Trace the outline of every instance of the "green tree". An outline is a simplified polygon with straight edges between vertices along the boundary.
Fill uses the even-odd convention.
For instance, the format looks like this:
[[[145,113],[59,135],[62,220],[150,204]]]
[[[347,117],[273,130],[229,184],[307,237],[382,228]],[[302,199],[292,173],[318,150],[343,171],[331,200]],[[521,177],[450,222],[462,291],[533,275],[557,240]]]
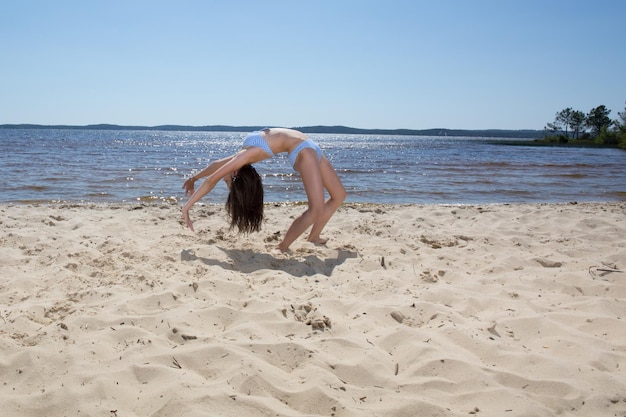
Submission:
[[[579,133],[582,131],[585,124],[586,116],[584,112],[576,110],[572,112],[569,126],[571,128],[575,138],[579,138]]]
[[[617,133],[619,140],[619,147],[626,150],[626,106],[623,112],[618,112],[618,118],[613,122],[617,129]]]
[[[618,112],[618,118],[613,122],[618,131],[622,132],[626,132],[626,106],[623,112]]]
[[[609,117],[611,110],[607,109],[605,105],[600,105],[590,111],[587,115],[585,125],[591,128],[596,137],[597,136],[600,135],[604,127],[605,131],[613,123]]]
[[[551,132],[553,134],[560,130],[559,126],[553,123],[547,123],[545,127],[544,126],[544,130]]]
[[[562,110],[556,114],[555,119],[555,125],[564,127],[566,137],[569,137],[568,128],[571,124],[573,111],[571,107]]]

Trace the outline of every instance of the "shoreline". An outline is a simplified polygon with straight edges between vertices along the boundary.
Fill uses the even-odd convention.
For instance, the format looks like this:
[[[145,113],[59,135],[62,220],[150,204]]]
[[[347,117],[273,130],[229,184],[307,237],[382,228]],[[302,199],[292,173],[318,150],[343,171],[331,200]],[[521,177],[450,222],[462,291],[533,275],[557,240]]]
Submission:
[[[287,255],[269,254],[294,217],[302,213],[303,203],[267,203],[266,220],[261,233],[241,236],[229,231],[223,204],[204,204],[192,210],[196,234],[183,228],[178,204],[144,203],[0,204],[0,345],[2,350],[0,400],[8,415],[115,415],[124,416],[201,415],[210,410],[213,415],[279,416],[478,415],[536,416],[619,415],[626,413],[626,335],[623,330],[626,308],[626,202],[447,204],[406,204],[344,203],[326,227],[327,246],[316,246],[298,238]]]
[[[46,206],[63,208],[68,207],[125,207],[133,205],[148,207],[181,207],[186,200],[170,199],[159,199],[149,200],[139,199],[135,201],[102,202],[92,201],[52,200],[12,201],[0,202],[0,207],[46,207]],[[376,206],[395,207],[460,207],[483,206],[511,206],[526,205],[530,206],[537,205],[571,205],[622,204],[626,203],[626,200],[598,200],[596,201],[572,201],[552,202],[548,201],[540,202],[496,202],[478,203],[474,202],[466,203],[402,203],[370,202],[343,202],[342,207]],[[307,200],[294,200],[288,201],[264,202],[264,207],[299,207],[307,205]],[[225,203],[209,202],[200,201],[193,206],[198,207],[223,207]]]

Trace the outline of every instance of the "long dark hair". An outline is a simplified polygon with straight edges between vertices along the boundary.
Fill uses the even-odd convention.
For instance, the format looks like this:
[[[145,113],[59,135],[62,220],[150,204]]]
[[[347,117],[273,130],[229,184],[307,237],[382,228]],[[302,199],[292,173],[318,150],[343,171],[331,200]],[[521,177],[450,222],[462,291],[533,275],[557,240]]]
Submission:
[[[260,230],[263,219],[263,201],[264,195],[261,177],[251,165],[245,165],[238,170],[237,175],[232,178],[230,190],[226,203],[226,210],[231,218],[230,229],[237,227],[239,233],[245,233],[256,232]]]

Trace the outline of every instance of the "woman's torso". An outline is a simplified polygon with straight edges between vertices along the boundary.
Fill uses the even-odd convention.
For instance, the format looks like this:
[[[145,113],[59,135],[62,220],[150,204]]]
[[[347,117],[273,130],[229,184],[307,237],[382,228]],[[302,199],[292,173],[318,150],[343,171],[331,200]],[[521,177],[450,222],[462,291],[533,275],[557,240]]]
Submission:
[[[261,135],[269,146],[274,154],[285,152],[289,153],[295,149],[298,145],[307,139],[307,136],[301,132],[293,129],[281,128],[269,128],[261,131]]]

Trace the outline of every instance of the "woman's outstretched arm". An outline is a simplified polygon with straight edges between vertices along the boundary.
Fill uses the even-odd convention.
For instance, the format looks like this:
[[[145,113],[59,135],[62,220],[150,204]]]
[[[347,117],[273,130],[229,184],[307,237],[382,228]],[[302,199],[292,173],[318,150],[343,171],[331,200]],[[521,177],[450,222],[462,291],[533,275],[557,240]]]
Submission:
[[[194,231],[193,224],[189,216],[189,211],[193,205],[210,192],[221,179],[227,175],[235,172],[245,165],[259,161],[259,148],[246,148],[233,155],[214,162],[199,173],[203,175],[209,175],[198,189],[194,191],[193,182],[190,187],[188,183],[191,179],[187,180],[183,186],[187,193],[191,193],[190,198],[182,208],[182,215],[183,219],[190,230]]]
[[[235,155],[230,156],[216,161],[214,161],[202,170],[185,181],[182,188],[185,189],[185,195],[190,195],[194,194],[195,188],[195,182],[201,178],[206,177],[214,173],[214,172],[232,159],[233,159]]]

